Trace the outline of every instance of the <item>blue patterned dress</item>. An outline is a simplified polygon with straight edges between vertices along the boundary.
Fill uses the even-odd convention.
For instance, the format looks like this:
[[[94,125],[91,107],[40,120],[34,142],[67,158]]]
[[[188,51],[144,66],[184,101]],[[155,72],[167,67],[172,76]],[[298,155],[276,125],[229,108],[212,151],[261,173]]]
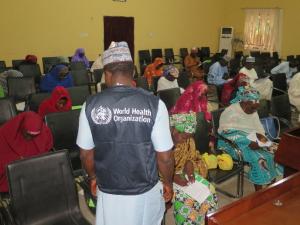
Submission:
[[[248,133],[242,131],[231,129],[220,132],[221,135],[237,144],[242,152],[243,157],[244,161],[248,162],[250,166],[250,170],[247,174],[250,181],[255,184],[259,185],[263,185],[268,184],[278,176],[283,174],[283,167],[278,164],[274,162],[274,155],[265,148],[262,148],[257,150],[253,150],[248,146],[251,142],[247,137]],[[225,151],[229,154],[234,158],[237,159],[237,156],[234,150],[229,144],[222,140],[218,140],[218,148]]]

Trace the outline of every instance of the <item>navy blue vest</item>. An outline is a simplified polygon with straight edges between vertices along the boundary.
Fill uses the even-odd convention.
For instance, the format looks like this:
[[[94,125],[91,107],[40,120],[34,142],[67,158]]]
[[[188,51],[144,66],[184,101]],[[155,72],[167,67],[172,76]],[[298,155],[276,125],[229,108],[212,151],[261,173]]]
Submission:
[[[139,88],[133,88],[125,86],[117,86],[106,89],[102,92],[89,98],[86,104],[86,114],[91,130],[95,146],[95,166],[97,178],[97,182],[101,191],[107,193],[123,195],[135,195],[143,193],[151,189],[158,181],[158,176],[156,158],[156,154],[151,139],[151,134],[158,108],[158,97]]]

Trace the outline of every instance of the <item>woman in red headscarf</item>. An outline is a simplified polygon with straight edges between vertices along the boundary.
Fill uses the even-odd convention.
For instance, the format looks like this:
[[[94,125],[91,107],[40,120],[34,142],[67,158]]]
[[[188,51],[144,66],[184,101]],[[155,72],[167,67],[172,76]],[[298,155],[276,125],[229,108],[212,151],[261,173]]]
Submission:
[[[62,112],[71,110],[72,106],[72,104],[70,96],[68,92],[68,90],[61,86],[58,86],[53,89],[53,90],[50,98],[46,99],[40,104],[39,108],[38,113],[42,118],[46,115],[50,113],[58,112]]]
[[[42,118],[38,114],[34,112],[29,111],[20,114],[13,118],[2,126],[0,129],[0,192],[8,192],[8,184],[5,171],[8,164],[16,160],[26,158],[44,153],[49,151],[53,146],[53,140],[51,132],[49,128],[43,123]]]
[[[236,91],[237,91],[240,86],[246,86],[250,85],[250,81],[248,77],[244,74],[243,73],[239,73],[231,80],[224,84],[222,91],[221,100],[221,102],[224,106],[228,106],[230,102],[231,98],[232,99],[235,92]]]
[[[207,94],[208,88],[206,84],[202,81],[196,81],[187,87],[187,88],[177,101],[174,107],[171,108],[170,113],[171,114],[185,113],[196,112],[194,113],[200,112],[204,112],[206,120],[210,121],[211,119],[211,115],[207,108],[208,101],[207,100]]]

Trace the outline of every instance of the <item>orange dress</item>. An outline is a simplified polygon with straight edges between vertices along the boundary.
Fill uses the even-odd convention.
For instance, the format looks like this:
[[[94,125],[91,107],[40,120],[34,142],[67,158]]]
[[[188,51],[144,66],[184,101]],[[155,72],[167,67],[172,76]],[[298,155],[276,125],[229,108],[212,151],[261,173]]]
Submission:
[[[149,86],[151,86],[153,82],[153,77],[160,76],[163,74],[163,68],[162,66],[158,68],[156,68],[160,65],[164,65],[162,64],[164,63],[162,58],[156,58],[153,63],[148,65],[145,70],[144,73],[144,75],[146,78]]]

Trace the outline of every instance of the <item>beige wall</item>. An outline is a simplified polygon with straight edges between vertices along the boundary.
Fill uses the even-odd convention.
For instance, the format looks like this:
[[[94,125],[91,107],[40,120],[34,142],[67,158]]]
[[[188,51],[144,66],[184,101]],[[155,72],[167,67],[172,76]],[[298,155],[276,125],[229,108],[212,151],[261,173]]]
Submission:
[[[77,47],[82,47],[86,49],[87,55],[90,60],[94,60],[99,53],[103,51],[103,16],[131,16],[135,18],[135,52],[141,49],[162,48],[167,48],[172,47],[177,53],[180,47],[205,46],[211,46],[213,52],[217,49],[218,41],[219,29],[223,16],[222,1],[218,0],[189,0],[185,1],[179,0],[154,0],[150,1],[142,0],[129,0],[125,3],[115,2],[111,0],[30,0],[23,1],[16,0],[1,0],[1,5],[0,24],[1,30],[0,41],[1,45],[0,52],[0,59],[5,60],[9,66],[12,59],[22,59],[26,54],[31,53],[37,55],[40,61],[42,56],[54,56],[61,55],[68,56],[72,55]]]
[[[244,22],[244,15],[243,8],[281,8],[283,13],[282,16],[282,29],[281,36],[282,34],[281,51],[281,56],[284,57],[291,54],[300,54],[300,29],[297,27],[300,23],[300,17],[297,15],[300,11],[300,1],[294,0],[253,0],[249,1],[241,0],[231,0],[226,2],[224,10],[226,13],[223,20],[223,25],[229,25],[234,27],[235,33],[239,36],[243,36]]]

